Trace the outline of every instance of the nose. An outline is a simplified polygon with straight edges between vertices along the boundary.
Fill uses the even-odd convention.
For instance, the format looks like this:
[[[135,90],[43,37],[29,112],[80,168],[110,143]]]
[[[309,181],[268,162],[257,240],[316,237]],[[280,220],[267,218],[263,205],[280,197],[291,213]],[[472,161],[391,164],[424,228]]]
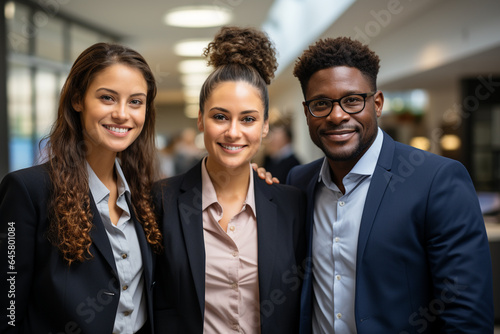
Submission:
[[[225,136],[231,139],[238,138],[240,135],[240,125],[237,119],[235,119],[231,121],[225,133]]]
[[[327,121],[331,122],[335,124],[340,124],[349,120],[351,115],[347,113],[343,110],[338,102],[334,102],[332,110],[331,113],[326,117]]]
[[[112,116],[115,120],[123,122],[128,120],[130,116],[127,103],[123,102],[119,102],[121,103],[117,103],[115,108],[112,114]]]

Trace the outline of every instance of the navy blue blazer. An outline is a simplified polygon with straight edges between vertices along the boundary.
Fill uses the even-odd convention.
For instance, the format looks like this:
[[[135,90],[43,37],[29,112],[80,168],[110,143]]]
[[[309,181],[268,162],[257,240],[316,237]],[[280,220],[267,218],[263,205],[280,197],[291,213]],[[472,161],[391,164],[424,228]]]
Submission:
[[[9,317],[1,316],[0,333],[32,333],[41,334],[70,333],[91,334],[112,332],[120,294],[120,284],[110,243],[94,201],[91,195],[91,209],[94,227],[91,231],[92,243],[90,249],[93,258],[82,262],[77,262],[69,266],[60,253],[46,238],[50,222],[47,208],[50,195],[51,183],[45,164],[7,174],[0,185],[0,247],[2,259],[0,263],[0,309],[7,310],[13,302],[13,311],[8,310]],[[148,319],[152,320],[153,253],[147,242],[143,229],[131,210],[141,249],[144,268],[144,287],[148,304]],[[7,261],[8,250],[12,250],[12,245],[15,245],[12,269]],[[9,292],[14,293],[6,298]],[[132,207],[128,198],[128,206]],[[12,276],[11,282],[6,280]]]
[[[158,333],[203,333],[205,298],[205,256],[202,213],[202,193],[201,162],[185,174],[160,181],[155,186],[154,196],[164,239],[164,253],[157,257],[155,296],[155,326]],[[261,334],[298,333],[300,297],[302,280],[298,267],[304,262],[305,251],[305,240],[304,236],[306,204],[304,194],[296,188],[285,185],[268,185],[254,174],[254,182],[258,236],[258,268],[261,323]]]
[[[418,333],[493,333],[492,269],[488,242],[483,219],[474,187],[466,169],[458,162],[407,146],[397,142],[384,133],[383,145],[369,188],[360,226],[357,250],[355,308],[357,334]],[[309,259],[311,254],[314,196],[323,158],[309,164],[295,167],[290,173],[287,182],[307,191],[308,198],[307,231]],[[311,261],[307,261],[301,306],[301,333],[311,333],[312,303],[312,284]]]

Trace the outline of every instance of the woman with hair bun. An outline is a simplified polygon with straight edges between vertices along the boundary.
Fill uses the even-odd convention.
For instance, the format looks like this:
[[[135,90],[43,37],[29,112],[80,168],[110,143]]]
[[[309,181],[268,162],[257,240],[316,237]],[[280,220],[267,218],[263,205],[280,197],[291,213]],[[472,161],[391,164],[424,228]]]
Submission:
[[[277,67],[274,47],[265,33],[252,28],[223,27],[204,52],[214,69],[202,86],[199,104],[198,128],[203,134],[208,155],[186,174],[163,180],[155,185],[155,207],[158,211],[158,219],[164,238],[164,253],[158,257],[155,298],[155,323],[159,332],[180,333],[298,333],[300,293],[302,281],[300,268],[305,258],[304,224],[305,220],[305,198],[300,190],[284,185],[268,185],[251,169],[251,163],[269,129],[268,118],[269,101],[267,88]]]
[[[85,334],[108,333],[152,333],[153,250],[161,250],[161,235],[152,206],[151,189],[154,179],[155,154],[154,135],[156,85],[152,71],[142,56],[130,48],[115,44],[97,43],[84,50],[74,63],[61,92],[57,117],[47,141],[47,163],[10,173],[0,183],[0,249],[1,261],[0,286],[1,290],[0,307],[7,315],[0,320],[0,333],[76,333]]]

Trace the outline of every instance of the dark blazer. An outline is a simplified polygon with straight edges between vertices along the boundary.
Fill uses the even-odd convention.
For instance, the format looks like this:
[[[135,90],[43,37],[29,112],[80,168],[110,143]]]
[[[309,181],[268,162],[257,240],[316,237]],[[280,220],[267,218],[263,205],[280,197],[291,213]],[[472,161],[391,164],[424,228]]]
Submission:
[[[103,224],[94,202],[91,196],[91,208],[94,226],[91,232],[92,244],[89,250],[94,257],[88,261],[73,263],[70,267],[56,248],[47,240],[47,232],[50,221],[47,208],[50,195],[51,183],[45,164],[7,174],[0,186],[0,246],[2,259],[0,263],[0,285],[1,289],[0,308],[5,311],[13,302],[14,311],[7,311],[12,317],[1,316],[0,333],[34,333],[39,334],[56,333],[107,334],[112,332],[120,294],[120,286],[112,250]],[[144,287],[148,303],[148,319],[152,319],[153,259],[151,249],[147,244],[144,232],[132,213],[141,249],[144,266]],[[15,245],[12,268],[8,267],[7,254]],[[7,279],[12,277],[15,283],[11,285]],[[6,298],[9,291],[14,292],[12,296]],[[15,327],[8,324],[12,319]],[[130,208],[130,199],[127,199]]]
[[[357,251],[355,305],[355,317],[358,334],[417,333],[493,333],[492,269],[488,242],[484,224],[475,190],[466,169],[458,162],[410,147],[396,142],[384,133],[384,141],[368,192],[360,226]],[[309,164],[296,167],[289,174],[288,183],[307,190],[308,200],[308,257],[311,253],[314,198],[319,173],[323,158]],[[306,262],[305,275],[301,307],[301,333],[311,333],[312,278],[310,262]]]
[[[288,174],[291,169],[296,166],[301,164],[300,162],[294,154],[293,154],[283,159],[279,160],[272,159],[270,156],[265,156],[264,160],[263,167],[281,182],[285,182]]]
[[[185,174],[164,180],[155,185],[155,204],[164,236],[164,255],[157,257],[155,296],[155,316],[156,328],[159,333],[203,333],[205,297],[205,256],[202,213],[202,193],[201,162]],[[254,174],[254,182],[258,236],[258,269],[261,316],[261,333],[298,333],[300,294],[302,281],[298,267],[304,261],[305,247],[304,229],[306,204],[304,194],[298,189],[284,185],[268,185]]]

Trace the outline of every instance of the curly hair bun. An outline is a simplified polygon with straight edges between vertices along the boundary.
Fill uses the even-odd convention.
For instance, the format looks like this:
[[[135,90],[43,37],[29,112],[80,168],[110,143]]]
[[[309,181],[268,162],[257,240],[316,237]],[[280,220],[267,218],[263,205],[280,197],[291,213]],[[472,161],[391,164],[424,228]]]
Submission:
[[[209,43],[203,54],[208,60],[208,64],[217,67],[230,64],[238,64],[250,66],[256,69],[266,83],[269,84],[278,66],[276,56],[276,51],[273,44],[266,33],[253,28],[227,27],[223,27],[215,36],[213,41]]]

